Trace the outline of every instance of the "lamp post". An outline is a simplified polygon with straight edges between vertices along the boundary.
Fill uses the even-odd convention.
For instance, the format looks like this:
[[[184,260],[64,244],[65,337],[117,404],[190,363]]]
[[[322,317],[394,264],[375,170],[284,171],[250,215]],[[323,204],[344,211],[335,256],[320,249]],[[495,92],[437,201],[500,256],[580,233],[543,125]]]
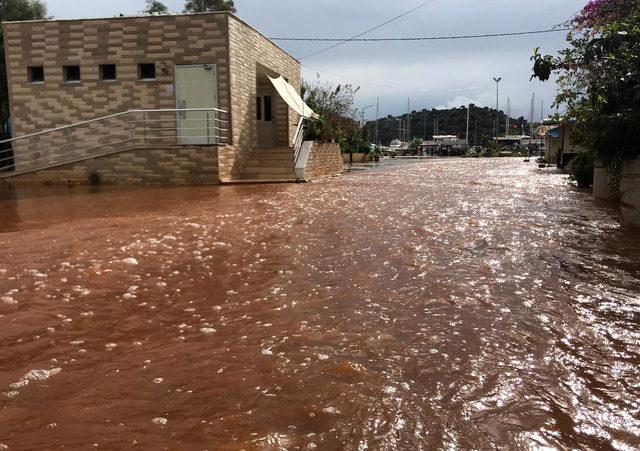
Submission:
[[[370,105],[363,107],[361,110],[361,125],[363,128],[364,129],[366,124],[365,117],[365,112],[367,109],[375,107],[377,105]],[[366,142],[366,140],[368,136],[363,136],[362,137]],[[368,131],[367,134],[368,135]]]
[[[493,79],[496,83],[496,114],[495,129],[495,133],[496,147],[498,143],[499,118],[499,82],[503,79],[500,77],[494,77]]]

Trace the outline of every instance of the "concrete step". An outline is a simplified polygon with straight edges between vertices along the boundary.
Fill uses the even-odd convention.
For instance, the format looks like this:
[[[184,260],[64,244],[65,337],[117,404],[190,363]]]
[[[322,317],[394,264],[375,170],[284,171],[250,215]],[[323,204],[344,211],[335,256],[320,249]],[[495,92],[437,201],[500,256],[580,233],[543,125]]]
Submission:
[[[266,167],[268,168],[253,168],[245,170],[243,175],[248,176],[274,175],[276,174],[285,175],[295,175],[295,170],[288,168]]]

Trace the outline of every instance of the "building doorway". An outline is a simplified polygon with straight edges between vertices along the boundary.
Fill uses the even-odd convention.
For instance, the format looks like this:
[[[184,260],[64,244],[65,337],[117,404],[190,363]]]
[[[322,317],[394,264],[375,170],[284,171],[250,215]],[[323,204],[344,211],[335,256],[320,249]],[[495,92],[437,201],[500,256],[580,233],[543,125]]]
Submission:
[[[181,65],[175,67],[176,105],[177,109],[218,108],[217,87],[217,73],[216,66],[212,64],[202,64],[200,65]],[[211,111],[189,111],[177,113],[177,135],[179,144],[188,145],[195,145],[218,144],[216,129],[218,117],[216,113]]]

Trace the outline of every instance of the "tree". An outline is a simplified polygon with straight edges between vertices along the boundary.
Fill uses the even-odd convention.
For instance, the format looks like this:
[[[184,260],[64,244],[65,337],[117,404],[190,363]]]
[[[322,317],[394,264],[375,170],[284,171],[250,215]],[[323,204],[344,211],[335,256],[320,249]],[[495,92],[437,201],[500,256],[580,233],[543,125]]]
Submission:
[[[567,38],[570,47],[561,51],[559,56],[543,55],[536,49],[532,58],[534,76],[545,82],[554,73],[558,74],[559,90],[555,102],[556,106],[565,105],[567,109],[565,120],[573,121],[573,137],[576,142],[591,150],[610,170],[610,175],[616,176],[622,161],[640,156],[640,147],[636,144],[640,132],[640,4],[633,0],[592,0],[570,24],[572,29]]]
[[[420,150],[423,143],[422,139],[418,138],[416,138],[412,140],[412,141],[409,145],[409,149],[415,154],[419,153]]]
[[[170,10],[161,2],[157,0],[146,0],[146,9],[142,12],[149,14],[158,14],[163,15],[170,14]]]
[[[237,12],[233,0],[188,0],[185,5],[185,12],[192,13],[204,12],[221,11],[229,11],[234,13]]]
[[[307,127],[306,138],[311,140],[330,141],[335,141],[339,143],[343,152],[368,152],[368,143],[366,137],[366,130],[356,118],[357,113],[354,108],[355,98],[359,88],[349,84],[333,86],[329,83],[323,83],[318,80],[314,83],[303,82],[302,95],[306,103],[321,117],[310,121]]]
[[[40,0],[2,0],[0,3],[0,21],[8,21],[40,20],[47,18],[47,9],[45,4]],[[10,115],[9,109],[8,88],[4,47],[4,37],[0,28],[0,114],[3,124]]]

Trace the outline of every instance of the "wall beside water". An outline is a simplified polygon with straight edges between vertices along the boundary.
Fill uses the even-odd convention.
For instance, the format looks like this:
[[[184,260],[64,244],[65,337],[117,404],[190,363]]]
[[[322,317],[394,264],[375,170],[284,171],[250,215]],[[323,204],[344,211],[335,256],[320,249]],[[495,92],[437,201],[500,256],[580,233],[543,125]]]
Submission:
[[[640,227],[640,158],[622,163],[622,176],[620,186],[622,215],[624,224],[628,226],[633,226]]]
[[[218,164],[218,149],[214,146],[187,146],[182,145],[157,148],[144,147],[106,156],[98,157],[71,164],[11,178],[7,182],[12,185],[39,184],[81,184],[100,183],[116,185],[211,185],[219,183]]]

